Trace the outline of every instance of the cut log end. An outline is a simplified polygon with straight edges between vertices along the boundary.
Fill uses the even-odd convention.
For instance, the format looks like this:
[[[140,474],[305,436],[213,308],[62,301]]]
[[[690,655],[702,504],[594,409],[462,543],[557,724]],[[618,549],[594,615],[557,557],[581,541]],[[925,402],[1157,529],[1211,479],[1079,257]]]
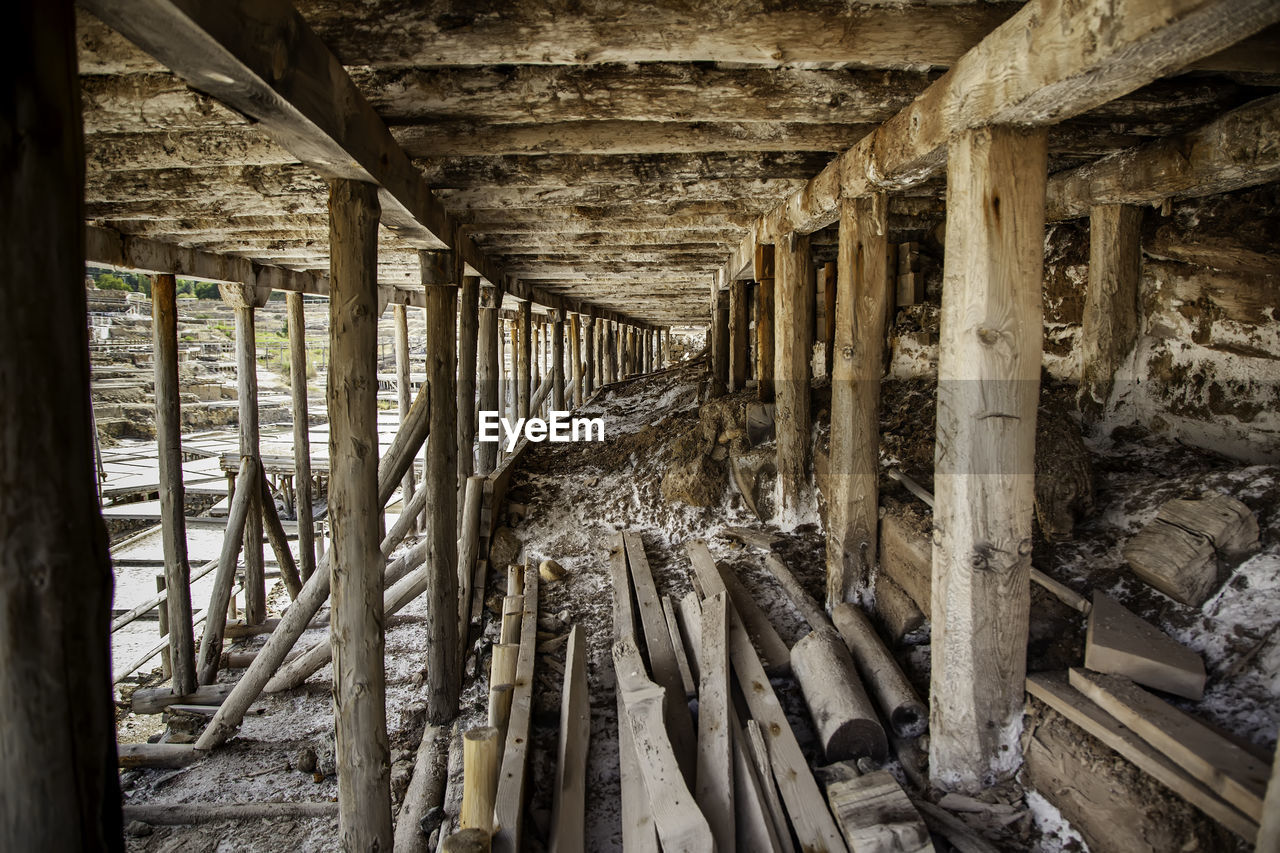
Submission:
[[[831,733],[826,743],[825,756],[828,762],[869,758],[877,762],[883,762],[888,757],[888,743],[883,727],[874,721],[859,719],[844,721]]]
[[[897,707],[892,712],[890,722],[895,734],[903,738],[915,738],[924,734],[928,728],[928,708],[922,704],[908,704]]]

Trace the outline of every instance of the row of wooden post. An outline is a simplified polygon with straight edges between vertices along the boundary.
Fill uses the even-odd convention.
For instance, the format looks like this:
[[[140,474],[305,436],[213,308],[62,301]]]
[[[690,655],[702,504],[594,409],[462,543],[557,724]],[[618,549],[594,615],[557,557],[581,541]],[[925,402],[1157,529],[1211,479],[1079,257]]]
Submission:
[[[931,771],[944,786],[974,789],[1016,770],[1028,624],[1035,423],[1039,387],[1042,325],[1041,289],[1046,171],[1044,132],[988,127],[959,134],[950,145],[936,446]],[[894,304],[886,263],[888,248],[887,200],[883,193],[841,200],[835,288],[830,268],[824,268],[827,321],[822,329],[832,383],[827,530],[827,606],[857,600],[872,575],[878,552],[879,400],[888,314]],[[806,234],[785,234],[758,248],[754,263],[756,336],[750,341],[751,281],[727,281],[727,300],[718,281],[713,288],[710,345],[713,375],[731,392],[746,386],[753,342],[758,394],[776,405],[778,495],[783,512],[807,501],[810,459],[809,396],[814,329],[814,277]],[[1131,300],[1134,275],[1126,274],[1120,301]],[[1107,276],[1117,265],[1099,263],[1090,276]]]

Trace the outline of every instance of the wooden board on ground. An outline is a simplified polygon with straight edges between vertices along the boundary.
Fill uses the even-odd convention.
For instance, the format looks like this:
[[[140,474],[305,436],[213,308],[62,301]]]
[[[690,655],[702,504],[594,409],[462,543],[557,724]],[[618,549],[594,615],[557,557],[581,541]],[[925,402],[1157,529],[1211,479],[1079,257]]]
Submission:
[[[673,648],[687,699],[694,699],[698,693],[697,684],[694,680],[688,657],[675,611],[670,596],[664,595],[662,599],[662,607],[671,638]],[[691,642],[699,642],[699,638],[691,638]]]
[[[614,643],[613,655],[617,686],[625,707],[625,714],[619,725],[629,725],[638,768],[647,792],[659,838],[665,853],[702,853],[715,847],[710,827],[685,782],[664,722],[663,709],[664,689],[647,678],[640,654],[633,641],[625,639]]]
[[[1257,832],[1257,824],[1225,801],[1124,725],[1069,684],[1067,672],[1035,673],[1027,679],[1027,691],[1183,798],[1212,818],[1251,843]]]
[[[671,636],[639,533],[628,531],[623,533],[631,579],[634,585],[636,608],[643,629],[652,680],[665,690],[666,700],[662,706],[666,729],[686,783],[692,786],[696,764],[696,742],[692,720],[687,703],[680,701],[685,691]]]
[[[1270,775],[1270,766],[1197,720],[1125,679],[1073,668],[1070,672],[1070,683],[1122,723],[1253,820],[1261,821],[1262,805]]]
[[[711,596],[721,592],[727,592],[735,610],[746,627],[747,635],[757,650],[766,670],[771,674],[790,673],[790,650],[778,635],[772,624],[751,595],[744,588],[733,573],[720,568],[704,542],[692,541],[685,545],[697,578],[706,596]]]
[[[730,699],[729,684],[727,599],[723,594],[709,598],[702,619],[702,635],[695,641],[701,644],[698,728],[698,747],[696,799],[709,821],[718,851],[735,850],[735,825],[731,736],[728,717]]]
[[[1095,590],[1086,636],[1084,667],[1097,672],[1126,677],[1137,683],[1194,700],[1202,699],[1206,678],[1203,662],[1197,653],[1175,641],[1157,628],[1134,614],[1105,594]]]
[[[902,788],[888,771],[881,770],[863,775],[851,771],[844,779],[827,781],[826,786],[827,798],[851,850],[861,853],[931,853],[934,849],[927,829],[921,817]]]
[[[1198,608],[1207,599],[1216,584],[1218,569],[1218,560],[1211,541],[1208,537],[1156,518],[1125,543],[1121,552],[1134,573],[1149,585],[1184,604]]]
[[[585,642],[580,625],[574,625],[569,636],[562,696],[558,755],[550,848],[551,853],[581,853],[584,849],[584,824],[587,759],[590,735],[590,713],[585,654]]]
[[[495,804],[496,833],[493,838],[493,850],[513,853],[522,849],[521,840],[529,735],[532,712],[532,693],[536,652],[539,577],[537,571],[525,567],[524,609],[514,691]]]

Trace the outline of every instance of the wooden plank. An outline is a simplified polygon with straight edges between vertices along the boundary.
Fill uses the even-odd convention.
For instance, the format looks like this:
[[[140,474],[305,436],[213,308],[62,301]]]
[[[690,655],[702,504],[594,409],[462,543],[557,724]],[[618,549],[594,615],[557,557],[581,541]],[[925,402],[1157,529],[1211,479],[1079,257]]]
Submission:
[[[1126,679],[1073,668],[1070,672],[1070,684],[1095,702],[1114,717],[1254,821],[1260,821],[1270,768],[1243,749],[1190,716],[1138,687]]]
[[[693,676],[680,628],[670,596],[663,595],[661,600],[666,623],[671,636],[672,645],[687,699],[694,699],[698,694],[698,688]],[[692,637],[690,642],[697,642]]]
[[[668,735],[663,716],[664,688],[646,678],[644,663],[633,641],[621,640],[613,645],[614,668],[625,709],[625,722],[630,728],[641,777],[647,791],[662,848],[669,853],[700,853],[715,848],[710,827],[683,778],[672,743]]]
[[[1115,718],[1069,684],[1068,674],[1064,672],[1032,674],[1027,681],[1027,692],[1048,705],[1206,814],[1251,843],[1257,832],[1256,823],[1223,800],[1215,793]]]
[[[888,771],[879,770],[863,775],[855,775],[851,778],[826,783],[826,795],[850,849],[862,853],[933,853],[934,849],[929,832],[919,814],[901,787]]]
[[[877,558],[879,449],[879,403],[886,321],[887,196],[880,192],[872,196],[842,201],[840,208],[838,281],[834,308],[834,353],[831,376],[831,423],[839,428],[832,429],[830,442],[827,541],[827,607],[853,600],[858,589],[868,585]]]
[[[731,615],[730,646],[735,677],[753,715],[766,731],[774,773],[801,846],[811,850],[844,851],[845,846],[828,810],[784,712],[739,617],[734,611]],[[714,561],[704,543],[690,541],[685,547],[696,570],[700,563],[699,577],[718,578],[718,573],[707,571],[709,562],[714,567]],[[719,588],[708,587],[707,591],[714,595],[723,590],[722,583]]]
[[[338,770],[339,834],[342,845],[350,849],[390,848],[393,838],[389,777],[390,755],[385,716],[385,644],[381,595],[383,559],[378,546],[378,460],[366,450],[377,444],[376,372],[377,310],[376,275],[379,210],[375,186],[348,181],[335,181],[330,188],[330,234],[333,296],[330,302],[330,367],[326,394],[330,416],[329,457],[331,464],[329,503],[332,537],[330,556],[333,604],[331,633],[334,650],[334,699]]]
[[[1034,486],[1035,429],[1042,345],[1043,192],[1047,159],[1044,131],[986,128],[957,135],[949,144],[946,253],[939,357],[932,590],[932,643],[930,747],[930,777],[942,787],[975,791],[1015,772],[1021,761],[1018,747],[1030,606],[1029,583]]]
[[[1096,672],[1124,677],[1140,684],[1195,700],[1202,698],[1206,679],[1204,663],[1197,653],[1175,641],[1166,634],[1120,605],[1115,599],[1095,590],[1086,634],[1084,666]]]
[[[590,736],[590,707],[586,668],[586,649],[581,627],[574,624],[569,636],[563,685],[556,781],[553,804],[551,837],[549,848],[552,853],[581,853],[584,849],[584,822],[588,749]]]
[[[702,614],[702,635],[694,641],[701,644],[698,727],[698,749],[696,798],[699,806],[708,819],[717,849],[723,851],[735,850],[735,815],[731,740],[732,732],[729,726],[728,637],[727,598],[723,593],[709,598]]]
[[[631,578],[634,585],[638,615],[643,628],[650,670],[654,682],[664,689],[667,700],[662,707],[666,729],[686,783],[692,784],[695,774],[697,749],[692,720],[687,704],[679,700],[685,693],[671,637],[644,550],[643,540],[639,532],[625,531],[623,535]]]
[[[523,815],[527,770],[528,747],[532,714],[532,693],[535,668],[539,589],[539,579],[537,570],[526,566],[524,572],[524,609],[514,691],[498,787],[495,810],[496,833],[493,838],[493,849],[500,852],[513,853],[522,849]]]
[[[704,543],[699,542],[686,543],[686,549],[698,579],[707,595],[714,595],[720,592],[728,594],[739,616],[747,627],[748,636],[760,654],[768,672],[781,675],[790,671],[790,650],[780,637],[767,616],[756,601],[732,572],[718,565]]]
[[[746,748],[750,758],[754,774],[759,779],[763,795],[763,800],[770,824],[778,838],[786,837],[790,844],[790,832],[785,810],[781,802],[767,743],[758,722],[749,718],[747,722],[740,730],[742,739],[746,741]]]

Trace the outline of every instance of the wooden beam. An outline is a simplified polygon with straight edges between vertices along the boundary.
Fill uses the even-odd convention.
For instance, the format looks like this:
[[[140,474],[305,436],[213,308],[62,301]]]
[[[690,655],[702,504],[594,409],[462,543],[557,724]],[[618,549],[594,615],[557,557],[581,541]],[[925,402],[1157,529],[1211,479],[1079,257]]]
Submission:
[[[469,237],[457,237],[456,226],[381,119],[358,90],[338,59],[292,6],[235,0],[234,6],[197,0],[147,0],[141,5],[130,0],[89,0],[85,8],[195,87],[251,119],[285,149],[325,178],[369,182],[379,185],[383,224],[414,247],[425,249],[453,248],[469,269],[492,283],[504,282],[503,273],[484,256]],[[573,304],[515,280],[508,283],[511,292],[553,307],[577,308]]]
[[[757,241],[770,242],[794,231],[811,232],[836,220],[839,197],[859,197],[877,189],[900,189],[926,180],[944,164],[948,139],[961,131],[993,124],[1050,125],[1085,112],[1221,50],[1280,20],[1280,8],[1267,0],[1179,0],[1172,4],[1150,0],[1091,0],[1082,4],[1065,4],[1058,0],[1032,0],[956,61],[949,71],[906,107],[827,166],[819,175],[759,219],[726,266],[730,276],[747,266]]]
[[[377,306],[375,241],[380,217],[375,186],[350,180],[334,180],[330,194],[333,297],[330,301],[330,364],[327,393],[330,426],[329,449],[330,466],[329,511],[332,528],[331,562],[335,729],[338,771],[339,836],[347,849],[390,848],[393,839],[389,779],[390,756],[385,713],[384,628],[381,557],[378,538],[378,476],[377,441],[376,372]]]
[[[564,316],[562,310],[556,309],[551,327],[551,373],[553,382],[551,407],[558,411],[566,411],[564,355],[565,346],[564,327]]]
[[[885,194],[841,201],[840,240],[834,326],[835,333],[831,383],[831,431],[829,473],[826,600],[828,607],[855,600],[858,590],[866,586],[878,561],[877,534],[879,519],[878,481],[879,467],[879,402],[886,320],[887,204]]]
[[[300,575],[305,584],[315,570],[316,564],[309,429],[307,359],[304,302],[301,294],[291,292],[287,297],[287,319],[290,356],[290,379],[293,425],[295,475],[295,508],[297,519]]]
[[[5,542],[0,575],[0,608],[5,626],[0,635],[0,712],[5,720],[4,759],[0,769],[0,847],[15,850],[124,849],[110,681],[109,625],[111,620],[112,572],[91,461],[94,455],[84,280],[82,187],[84,175],[73,10],[70,2],[51,2],[14,9],[0,39],[10,69],[0,87],[7,118],[0,145],[0,256],[8,272],[0,286],[0,410],[6,412],[0,432],[0,541]]]
[[[457,562],[458,453],[456,428],[458,404],[456,386],[457,368],[455,338],[456,333],[458,288],[451,258],[424,251],[422,255],[422,276],[427,298],[427,380],[431,396],[431,439],[427,444],[423,487],[428,493],[427,504],[431,575],[428,588],[429,613],[427,653],[429,691],[427,713],[430,722],[439,725],[451,720],[456,713],[460,688],[458,618],[459,588]]]
[[[758,283],[756,294],[756,359],[758,396],[761,401],[772,402],[774,398],[774,374],[775,340],[774,328],[775,312],[775,283],[774,246],[757,243],[752,256],[752,276]]]
[[[1221,193],[1277,180],[1280,170],[1280,94],[1256,100],[1229,112],[1198,129],[1116,153],[1089,164],[1053,176],[1048,183],[1046,217],[1051,221],[1087,215],[1095,205],[1141,205],[1178,197],[1195,197]]]
[[[807,235],[795,235],[775,247],[775,259],[777,266],[775,318],[775,384],[777,445],[778,505],[783,515],[796,513],[807,498],[810,433],[810,355],[814,328],[809,320],[814,300],[812,268]]]
[[[731,280],[729,284],[729,321],[728,325],[729,341],[729,392],[741,390],[745,387],[749,371],[748,306],[751,290],[751,282],[740,280]]]
[[[1019,744],[1029,611],[1031,530],[1034,496],[1034,445],[1041,358],[1044,182],[1047,174],[1044,131],[989,128],[958,134],[950,145],[948,165],[948,209],[939,367],[932,593],[933,641],[929,772],[935,785],[975,791],[1016,771],[1020,761]]]
[[[1091,419],[1099,417],[1108,404],[1117,370],[1137,343],[1141,312],[1140,299],[1140,283],[1142,268],[1141,228],[1143,216],[1142,208],[1126,205],[1102,205],[1091,208],[1090,220],[1088,280],[1081,332],[1081,378],[1078,397],[1081,408]]]
[[[239,299],[227,300],[228,294],[239,293],[241,289],[233,286],[222,285],[224,300],[233,305],[235,312],[235,351],[237,367],[237,393],[240,455],[260,459],[260,451],[255,319],[255,305]],[[261,497],[255,482],[250,485],[252,494],[244,529],[243,555],[244,559],[245,617],[248,624],[261,624],[266,618],[266,600]]]

